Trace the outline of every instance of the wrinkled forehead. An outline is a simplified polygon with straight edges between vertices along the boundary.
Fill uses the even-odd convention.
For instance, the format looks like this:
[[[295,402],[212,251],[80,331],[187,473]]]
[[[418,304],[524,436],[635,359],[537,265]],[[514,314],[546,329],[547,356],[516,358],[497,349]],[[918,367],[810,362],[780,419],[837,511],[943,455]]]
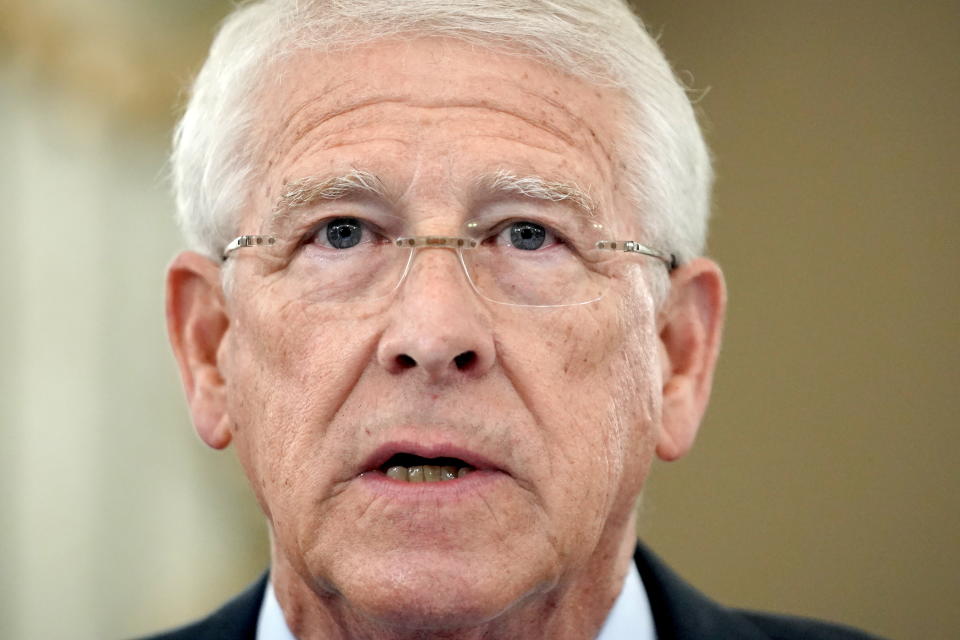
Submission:
[[[441,37],[423,37],[403,40],[387,39],[327,52],[300,49],[282,58],[265,75],[267,80],[258,99],[261,114],[271,122],[268,129],[275,133],[309,123],[315,119],[332,118],[357,106],[382,100],[419,100],[426,105],[476,105],[522,114],[544,130],[560,136],[599,135],[605,120],[621,121],[623,97],[618,90],[594,85],[558,70],[517,49],[494,49]]]
[[[617,90],[596,86],[521,54],[494,51],[450,39],[424,38],[409,40],[383,40],[334,52],[296,51],[270,70],[260,98],[257,138],[263,142],[258,164],[262,171],[260,193],[266,206],[277,202],[293,183],[310,178],[312,173],[335,173],[358,169],[376,174],[396,191],[409,187],[415,174],[437,166],[437,147],[426,147],[429,135],[472,137],[473,142],[454,153],[445,148],[457,166],[467,166],[478,175],[461,175],[462,180],[476,181],[480,173],[489,175],[503,170],[518,176],[529,174],[561,183],[576,183],[603,206],[610,206],[611,187],[620,183],[621,164],[614,154],[625,101]],[[429,156],[415,155],[425,148]],[[406,162],[394,162],[401,155]]]

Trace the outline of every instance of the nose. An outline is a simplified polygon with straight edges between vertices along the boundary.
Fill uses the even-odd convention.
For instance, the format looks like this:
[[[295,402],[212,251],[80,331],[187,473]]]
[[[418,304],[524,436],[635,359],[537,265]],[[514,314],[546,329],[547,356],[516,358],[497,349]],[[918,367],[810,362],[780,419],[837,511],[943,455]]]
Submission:
[[[379,364],[394,375],[422,375],[431,383],[453,382],[482,376],[492,365],[496,357],[490,316],[467,280],[457,252],[451,249],[416,249],[410,270],[401,286],[390,312],[390,321],[380,340],[377,355]]]

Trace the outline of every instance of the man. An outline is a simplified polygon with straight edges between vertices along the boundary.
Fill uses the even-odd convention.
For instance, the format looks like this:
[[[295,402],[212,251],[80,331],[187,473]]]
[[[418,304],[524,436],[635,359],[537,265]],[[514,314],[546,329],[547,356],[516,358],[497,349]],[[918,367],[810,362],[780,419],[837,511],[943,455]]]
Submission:
[[[180,221],[193,251],[178,255],[168,271],[166,316],[196,429],[217,450],[233,444],[272,530],[270,575],[210,618],[162,638],[847,638],[861,635],[818,623],[727,611],[684,585],[635,541],[636,504],[654,456],[673,461],[690,450],[708,400],[724,316],[725,290],[720,268],[702,254],[711,179],[708,155],[689,103],[655,44],[620,0],[271,1],[243,6],[225,23],[198,78],[175,140],[173,163]]]

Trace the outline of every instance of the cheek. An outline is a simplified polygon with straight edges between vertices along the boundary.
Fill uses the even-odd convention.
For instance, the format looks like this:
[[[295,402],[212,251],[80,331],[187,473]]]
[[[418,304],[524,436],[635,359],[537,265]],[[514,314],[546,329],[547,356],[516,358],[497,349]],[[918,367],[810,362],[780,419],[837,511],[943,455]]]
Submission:
[[[632,307],[629,322],[623,319],[624,299],[620,297],[598,304],[563,311],[536,323],[518,324],[514,339],[502,338],[501,361],[540,426],[543,440],[541,448],[549,464],[544,468],[553,478],[576,478],[575,482],[560,482],[551,487],[560,503],[588,505],[607,514],[625,493],[635,493],[649,463],[654,412],[652,386],[656,383],[645,375],[655,343],[653,332],[637,329],[650,319],[643,309]]]
[[[262,507],[269,517],[280,517],[283,510],[296,508],[316,496],[319,489],[330,484],[329,466],[321,463],[330,452],[340,446],[326,429],[342,405],[370,357],[375,331],[369,324],[354,318],[349,322],[314,307],[290,304],[276,307],[269,313],[259,309],[241,316],[231,327],[227,374],[229,409],[237,452]]]
[[[349,379],[358,377],[373,351],[377,332],[368,315],[346,312],[335,313],[322,305],[310,304],[298,300],[267,311],[259,309],[242,317],[231,332],[233,348],[238,365],[232,368],[238,373],[230,382],[236,381],[238,394],[245,391],[264,404],[253,409],[271,409],[296,412],[312,410],[313,422],[325,423],[336,410],[337,401],[350,389]]]
[[[611,459],[621,461],[623,482],[632,486],[634,494],[640,491],[653,459],[659,428],[662,401],[659,350],[660,341],[656,330],[655,303],[650,291],[644,286],[638,272],[628,279],[630,287],[620,299],[619,322],[622,345],[613,361],[617,383],[611,397],[610,413],[614,436],[610,444],[614,454]]]

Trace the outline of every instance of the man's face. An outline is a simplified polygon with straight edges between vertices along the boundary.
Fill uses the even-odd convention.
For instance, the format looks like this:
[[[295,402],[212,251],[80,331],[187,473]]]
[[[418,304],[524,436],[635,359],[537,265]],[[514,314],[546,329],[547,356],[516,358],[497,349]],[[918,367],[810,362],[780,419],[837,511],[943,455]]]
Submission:
[[[486,620],[529,597],[544,596],[609,564],[633,535],[631,513],[654,451],[660,387],[653,303],[647,285],[631,287],[622,270],[613,272],[613,289],[597,303],[554,309],[513,307],[486,302],[472,290],[452,250],[420,250],[402,286],[390,296],[367,302],[330,304],[319,296],[303,296],[302,270],[289,265],[264,266],[255,248],[238,251],[228,301],[229,326],[219,354],[234,442],[256,494],[273,527],[275,567],[288,567],[319,596],[340,599],[375,619],[397,622],[408,616]],[[342,55],[298,54],[276,71],[282,77],[263,102],[258,135],[268,141],[264,175],[243,221],[242,233],[258,233],[278,199],[292,183],[361,171],[375,174],[394,197],[377,203],[329,200],[310,205],[336,216],[351,216],[352,207],[385,207],[418,234],[458,235],[464,221],[503,205],[534,209],[557,205],[480,193],[474,186],[497,171],[577,185],[595,199],[600,218],[624,239],[638,234],[620,185],[623,171],[613,144],[621,118],[621,98],[523,58],[492,53],[450,41],[418,40],[401,44],[380,42]],[[385,476],[380,466],[395,453],[461,459],[478,470],[460,479],[434,483],[402,483]]]

